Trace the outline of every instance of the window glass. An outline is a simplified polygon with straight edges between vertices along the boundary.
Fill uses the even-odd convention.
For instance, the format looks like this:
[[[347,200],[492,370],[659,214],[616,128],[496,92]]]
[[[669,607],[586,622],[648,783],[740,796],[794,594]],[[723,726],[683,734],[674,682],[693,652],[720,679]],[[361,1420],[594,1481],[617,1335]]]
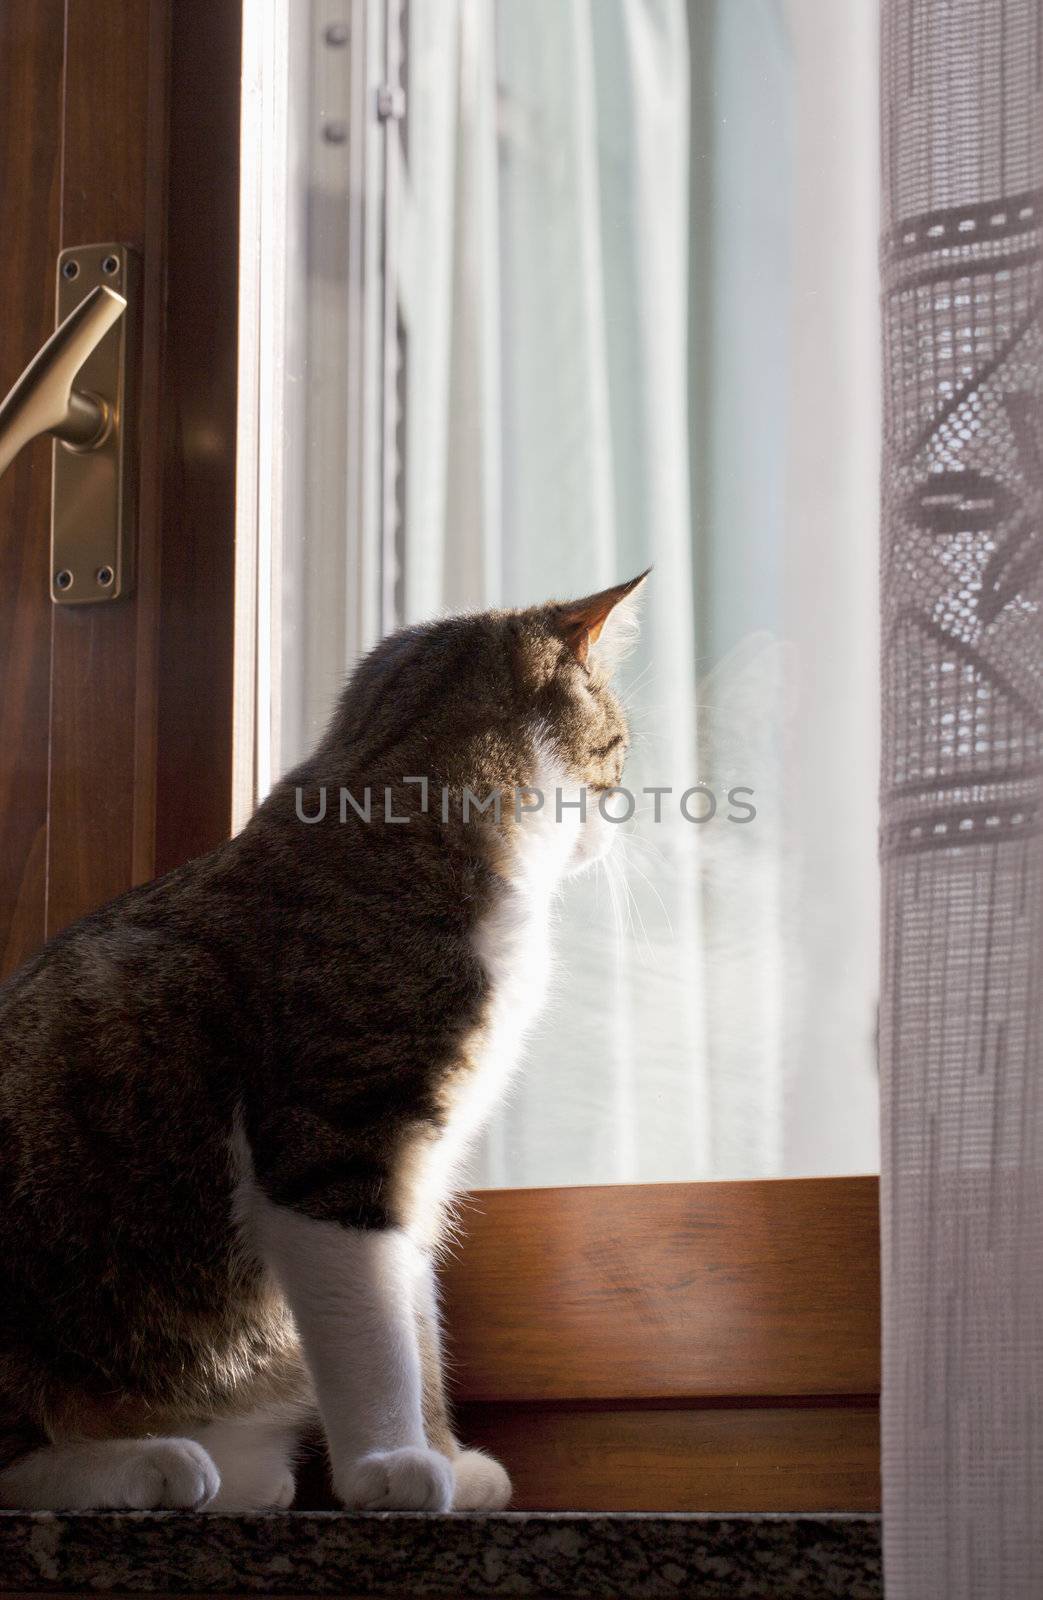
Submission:
[[[466,0],[311,0],[246,7],[258,133],[250,229],[258,246],[254,409],[273,436],[258,487],[257,787],[261,790],[315,742],[350,664],[386,629],[453,610],[582,595],[655,565],[643,596],[641,638],[620,673],[635,735],[626,780],[635,802],[609,869],[569,884],[557,917],[555,985],[517,1084],[474,1159],[475,1183],[514,1185],[800,1175],[875,1170],[877,623],[876,5],[866,0]]]

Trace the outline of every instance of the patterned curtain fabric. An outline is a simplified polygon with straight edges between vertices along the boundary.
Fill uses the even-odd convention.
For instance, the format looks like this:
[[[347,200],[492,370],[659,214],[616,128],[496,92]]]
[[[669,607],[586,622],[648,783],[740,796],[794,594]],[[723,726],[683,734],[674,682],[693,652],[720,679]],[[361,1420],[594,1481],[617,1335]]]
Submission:
[[[1043,1183],[1041,792],[1043,477],[1041,293],[1043,289],[1043,14],[1036,0],[884,0],[882,34],[884,409],[883,510],[883,749],[884,971],[882,1008],[884,1321],[884,1501],[888,1600],[1038,1600],[1043,1590]]]

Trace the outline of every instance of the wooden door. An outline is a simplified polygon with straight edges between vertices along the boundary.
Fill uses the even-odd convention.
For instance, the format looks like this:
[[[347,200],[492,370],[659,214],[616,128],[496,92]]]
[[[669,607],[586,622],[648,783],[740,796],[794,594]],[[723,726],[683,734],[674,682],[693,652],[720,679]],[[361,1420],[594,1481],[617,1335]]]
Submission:
[[[62,248],[109,240],[132,246],[142,262],[137,435],[137,586],[125,600],[77,607],[53,606],[49,597],[50,439],[35,440],[0,480],[0,977],[7,975],[62,926],[126,888],[220,842],[230,827],[235,449],[240,10],[202,0],[9,0],[0,10],[0,388],[5,391],[53,329],[56,261]]]

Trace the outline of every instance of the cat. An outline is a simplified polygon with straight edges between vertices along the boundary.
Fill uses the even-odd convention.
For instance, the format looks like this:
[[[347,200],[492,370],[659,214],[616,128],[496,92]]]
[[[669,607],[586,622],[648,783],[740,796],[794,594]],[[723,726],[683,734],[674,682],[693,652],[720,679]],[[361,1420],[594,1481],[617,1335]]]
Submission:
[[[443,1383],[435,1266],[465,1154],[510,1076],[548,975],[550,903],[565,876],[601,856],[615,835],[594,799],[620,782],[629,735],[607,648],[645,575],[582,600],[442,620],[389,635],[356,667],[318,750],[275,787],[240,833],[212,853],[127,893],[65,930],[0,989],[0,1506],[30,1509],[176,1508],[258,1512],[291,1504],[300,1437],[320,1419],[336,1495],[349,1509],[501,1509],[512,1492],[503,1466],[454,1438]]]

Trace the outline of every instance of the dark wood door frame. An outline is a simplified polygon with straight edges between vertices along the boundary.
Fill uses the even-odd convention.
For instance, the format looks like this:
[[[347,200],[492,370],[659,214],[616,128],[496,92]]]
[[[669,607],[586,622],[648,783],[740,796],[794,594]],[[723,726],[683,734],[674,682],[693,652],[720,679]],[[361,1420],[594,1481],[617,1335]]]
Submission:
[[[47,595],[51,443],[42,439],[26,450],[0,483],[0,971],[9,972],[62,926],[128,887],[220,842],[230,827],[237,360],[240,7],[200,0],[18,0],[0,12],[0,124],[6,171],[0,194],[0,290],[8,316],[3,383],[10,382],[53,328],[55,260],[61,248],[113,238],[138,250],[143,264],[138,441],[137,587],[125,601],[91,607],[53,607]]]
[[[50,445],[38,442],[21,454],[0,481],[0,958],[0,973],[17,965],[43,942],[46,913],[47,820],[49,780],[50,634],[49,563]],[[64,0],[35,0],[30,4],[0,8],[0,113],[4,174],[0,190],[0,304],[3,308],[1,386],[6,390],[54,327],[54,264],[59,250]]]

